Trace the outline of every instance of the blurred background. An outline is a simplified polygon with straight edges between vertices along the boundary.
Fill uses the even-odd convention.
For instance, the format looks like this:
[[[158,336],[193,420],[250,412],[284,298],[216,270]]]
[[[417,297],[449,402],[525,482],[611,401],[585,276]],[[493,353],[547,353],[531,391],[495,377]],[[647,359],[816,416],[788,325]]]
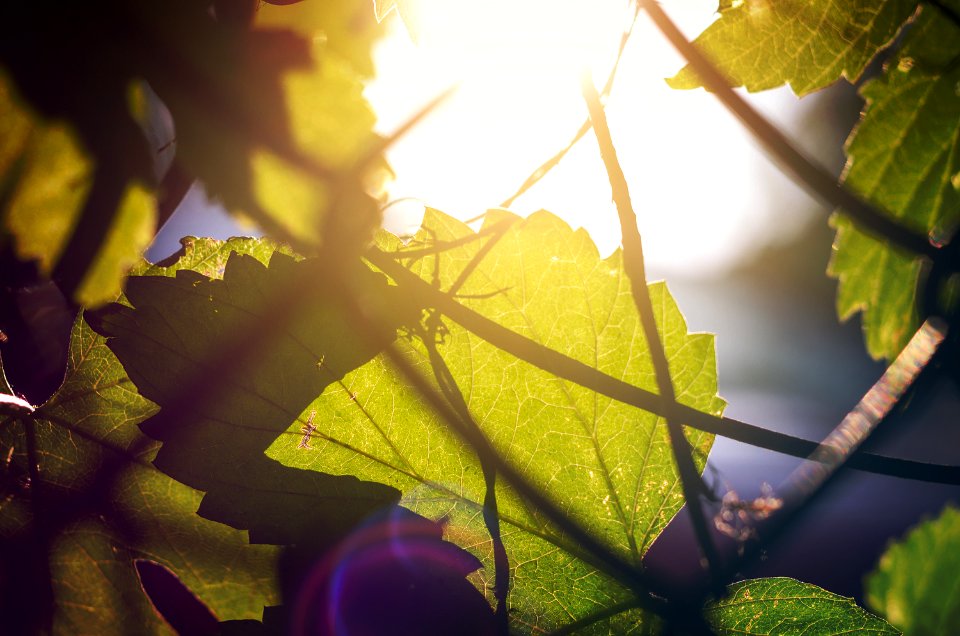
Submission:
[[[683,63],[642,15],[623,53],[613,90],[606,100],[610,126],[638,214],[651,279],[665,279],[693,331],[716,333],[720,389],[730,417],[812,440],[823,439],[879,377],[884,367],[865,354],[858,318],[839,325],[835,309],[835,282],[825,275],[833,236],[827,221],[830,213],[782,175],[712,96],[702,91],[672,91],[664,83]],[[633,17],[622,0],[589,2],[589,20],[578,3],[490,1],[484,10],[461,0],[419,0],[417,12],[392,13],[383,21],[388,34],[375,52],[378,74],[365,93],[378,115],[380,132],[389,135],[436,94],[456,84],[458,92],[388,151],[395,178],[383,194],[385,208],[385,226],[400,235],[414,232],[426,204],[467,221],[510,198],[533,170],[567,144],[586,117],[578,82],[585,67],[602,87],[615,58],[621,31]],[[958,488],[845,471],[745,576],[790,576],[862,600],[862,579],[875,565],[887,542],[960,495]],[[589,132],[544,179],[509,206],[522,216],[544,208],[591,233],[603,257],[619,245],[619,228],[595,139]],[[853,87],[843,82],[799,101],[787,87],[747,97],[811,156],[840,176],[843,164],[843,142],[857,121],[862,104]],[[907,411],[884,423],[866,447],[882,454],[949,464],[960,463],[960,433],[954,423],[960,405],[954,384],[946,380],[929,388]],[[777,484],[796,466],[797,460],[717,437],[707,465],[710,480],[747,498],[759,494],[762,483]],[[195,184],[158,236],[147,257],[156,261],[178,250],[181,235],[225,237],[250,232],[238,226]],[[699,575],[699,559],[685,510],[677,516],[646,556],[647,565],[679,586]],[[716,0],[679,0],[663,4],[691,39],[713,21]]]

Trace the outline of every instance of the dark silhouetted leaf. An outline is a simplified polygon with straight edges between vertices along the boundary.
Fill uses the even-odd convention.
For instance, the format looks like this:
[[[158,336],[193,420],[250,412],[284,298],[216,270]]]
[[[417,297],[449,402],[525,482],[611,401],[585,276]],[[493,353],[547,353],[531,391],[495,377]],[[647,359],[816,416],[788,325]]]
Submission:
[[[225,244],[202,240],[187,240],[185,254],[171,268],[148,270],[161,275],[130,277],[125,298],[133,306],[113,305],[98,314],[97,325],[143,395],[157,403],[162,411],[142,425],[145,433],[164,442],[154,463],[181,482],[206,492],[199,514],[250,532],[252,541],[280,544],[331,544],[369,514],[396,502],[400,494],[390,487],[342,476],[287,468],[262,453],[331,381],[370,359],[377,351],[354,332],[340,310],[331,282],[340,274],[331,269],[318,276],[316,264],[273,252],[267,267],[255,257],[268,258],[261,242],[237,238]],[[382,277],[368,271],[360,276],[351,292],[387,303],[395,294]],[[220,281],[180,267],[200,264]],[[274,323],[282,327],[259,342],[255,337]],[[287,438],[296,443],[302,435],[296,431]],[[231,253],[235,248],[250,251],[254,255]]]

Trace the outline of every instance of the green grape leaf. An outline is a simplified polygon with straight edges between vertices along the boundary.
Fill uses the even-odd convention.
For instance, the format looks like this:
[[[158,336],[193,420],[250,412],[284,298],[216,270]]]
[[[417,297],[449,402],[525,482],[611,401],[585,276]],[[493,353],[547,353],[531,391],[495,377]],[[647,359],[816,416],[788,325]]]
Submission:
[[[960,97],[957,92],[960,70],[955,61],[960,53],[960,29],[930,7],[925,7],[896,57],[888,65],[884,76],[865,85],[861,91],[868,102],[864,117],[848,144],[849,160],[845,175],[847,185],[874,201],[908,226],[922,232],[951,231],[960,220]],[[837,235],[829,272],[839,279],[837,307],[842,319],[863,310],[863,325],[868,351],[875,357],[893,359],[919,325],[915,296],[921,261],[860,232],[840,214],[834,218]]]
[[[744,86],[752,92],[789,84],[797,95],[803,95],[831,84],[842,77],[855,82],[877,52],[888,46],[916,9],[917,0],[867,0],[855,2],[836,2],[828,0],[785,1],[779,0],[737,0],[720,3],[721,16],[694,41],[718,66],[735,86]],[[667,82],[674,88],[689,89],[702,85],[694,70],[687,66]]]
[[[51,616],[53,632],[110,634],[171,632],[144,595],[134,564],[139,558],[159,562],[173,571],[218,617],[238,619],[258,618],[264,605],[276,599],[273,578],[275,548],[249,545],[245,534],[195,515],[201,494],[165,476],[150,463],[158,445],[143,438],[136,425],[154,413],[157,407],[138,395],[116,357],[80,317],[72,330],[67,376],[59,390],[30,416],[0,417],[0,446],[6,455],[2,481],[4,492],[0,531],[7,545],[52,532],[49,562],[54,607]],[[26,426],[35,429],[37,463],[41,482],[31,483],[28,465]],[[94,504],[77,518],[66,518],[55,526],[46,525],[62,518],[56,515],[79,504]],[[117,471],[113,482],[98,481],[107,471]],[[31,599],[22,607],[34,607],[37,599]],[[106,498],[99,505],[91,496]]]
[[[105,335],[143,395],[163,407],[160,413],[143,424],[143,431],[163,443],[154,463],[170,476],[206,493],[199,514],[250,532],[252,541],[280,544],[333,543],[370,513],[396,502],[400,495],[392,488],[378,484],[288,468],[264,456],[264,450],[332,380],[317,362],[344,372],[368,361],[377,350],[351,330],[326,283],[339,275],[333,270],[317,276],[314,261],[300,261],[279,251],[265,252],[261,243],[236,238],[224,245],[187,239],[183,255],[172,270],[155,268],[128,280],[125,305],[111,305],[97,314],[96,328]],[[387,301],[396,295],[381,276],[367,270],[352,290]],[[248,334],[277,327],[281,328],[260,347],[250,348]],[[194,266],[199,261],[222,275],[215,279],[180,267]],[[236,247],[258,247],[246,254],[231,253]],[[186,391],[191,396],[186,405],[176,406]]]
[[[12,236],[17,257],[24,261],[36,260],[42,273],[49,275],[69,242],[75,225],[81,222],[80,216],[93,180],[93,163],[73,129],[65,122],[45,121],[20,101],[5,73],[0,71],[0,173],[0,189],[10,194],[2,200],[0,236]],[[119,294],[124,277],[153,238],[156,223],[155,200],[151,191],[132,181],[127,186],[112,224],[96,259],[83,278],[74,299],[83,306],[96,306],[112,300]]]
[[[279,543],[334,540],[376,509],[400,503],[419,515],[442,521],[446,539],[472,552],[486,567],[470,577],[492,599],[494,548],[481,511],[487,482],[475,457],[396,374],[338,307],[336,277],[350,281],[350,294],[372,313],[384,317],[403,354],[431,376],[452,402],[462,400],[500,451],[560,502],[563,508],[625,558],[636,563],[683,503],[664,424],[658,417],[561,380],[498,349],[424,306],[412,290],[371,270],[326,269],[321,260],[272,255],[268,264],[235,253],[226,260],[221,281],[180,270],[175,277],[131,277],[127,290],[128,305],[101,311],[98,326],[142,393],[162,407],[142,428],[163,443],[155,463],[173,477],[206,492],[200,514],[250,531],[252,540]],[[396,238],[382,233],[379,243],[411,271],[497,322],[601,370],[652,391],[656,381],[619,254],[602,261],[585,231],[574,232],[553,215],[541,212],[525,220],[493,211],[480,235],[450,217],[431,211],[415,241],[405,248]],[[512,567],[510,614],[518,629],[551,629],[577,620],[612,629],[651,623],[631,602],[631,593],[586,563],[582,551],[500,480],[497,486],[504,546]],[[706,412],[720,414],[712,336],[689,333],[663,283],[650,285],[679,400]],[[251,323],[269,331],[265,346],[230,351],[221,364],[204,362],[227,334],[249,333]],[[702,470],[713,436],[691,431],[697,464]],[[165,419],[181,391],[195,385],[203,403],[187,402]],[[213,397],[208,384],[218,378]],[[289,289],[299,302],[290,306]]]
[[[175,277],[177,271],[190,270],[211,278],[222,278],[226,264],[231,254],[236,253],[252,257],[266,265],[276,251],[296,259],[300,258],[287,246],[265,238],[234,237],[225,241],[211,238],[187,236],[180,239],[181,247],[177,253],[156,264],[143,261],[131,272],[137,276],[160,276]]]
[[[947,507],[937,519],[923,523],[910,531],[903,540],[892,544],[881,558],[877,569],[868,576],[866,582],[866,597],[869,605],[906,633],[920,635],[934,635],[948,633],[960,623],[960,511],[953,507]]]
[[[845,634],[899,634],[899,631],[880,618],[862,610],[853,600],[826,591],[816,586],[787,578],[766,578],[739,582],[730,586],[726,598],[708,604],[703,613],[717,634],[798,635],[816,634],[826,636]]]
[[[142,424],[143,431],[163,442],[154,464],[176,479],[205,492],[198,514],[249,532],[251,542],[293,546],[305,564],[318,553],[325,553],[370,516],[393,510],[388,516],[419,528],[418,537],[463,565],[448,572],[457,601],[473,608],[473,619],[489,621],[492,615],[485,600],[463,577],[479,566],[475,557],[441,539],[441,524],[395,508],[401,494],[390,486],[358,480],[355,476],[326,474],[287,467],[263,455],[267,447],[327,385],[343,373],[362,364],[378,352],[370,342],[354,332],[340,310],[336,285],[326,285],[350,269],[342,263],[318,271],[321,260],[292,258],[264,241],[233,239],[224,244],[206,239],[186,238],[182,252],[172,266],[151,266],[129,279],[125,301],[99,311],[95,320],[142,393],[160,405],[162,411]],[[401,317],[402,299],[381,275],[363,268],[352,279],[351,298],[370,298],[381,310]],[[214,279],[181,267],[193,267],[218,276]],[[289,438],[297,443],[304,435],[298,430]],[[264,340],[248,337],[258,332]]]
[[[455,403],[462,400],[500,452],[561,503],[562,509],[635,564],[683,503],[664,423],[657,417],[562,380],[521,361],[429,310],[398,344],[406,356],[438,383]],[[429,210],[420,233],[406,249],[393,236],[381,235],[381,246],[395,254],[410,270],[446,291],[456,284],[455,295],[465,304],[497,322],[587,364],[649,390],[656,390],[655,378],[619,253],[603,261],[585,231],[576,232],[547,212],[523,220],[503,212],[490,212],[481,235],[446,215]],[[477,581],[492,597],[493,549],[481,512],[485,494],[484,474],[476,460],[380,356],[329,386],[270,447],[267,454],[290,466],[358,477],[391,485],[404,493],[403,504],[426,517],[444,519],[449,539],[472,550],[487,565]],[[503,540],[512,568],[510,615],[520,629],[549,630],[580,619],[617,628],[643,621],[641,612],[630,608],[629,593],[583,561],[581,551],[502,483],[497,486]],[[650,287],[680,401],[717,415],[724,403],[717,397],[713,337],[687,333],[682,316],[662,283]],[[712,443],[712,435],[691,431],[700,469]],[[317,426],[307,449],[300,444],[306,420]],[[610,609],[625,602],[622,612],[610,616]]]

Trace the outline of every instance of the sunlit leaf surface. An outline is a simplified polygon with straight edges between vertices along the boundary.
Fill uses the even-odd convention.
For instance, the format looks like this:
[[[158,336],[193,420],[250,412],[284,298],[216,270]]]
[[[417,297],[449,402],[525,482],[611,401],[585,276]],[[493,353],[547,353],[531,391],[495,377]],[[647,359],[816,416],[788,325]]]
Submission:
[[[854,82],[875,54],[890,43],[917,6],[916,0],[870,0],[855,2],[838,2],[831,0],[786,1],[780,0],[736,0],[720,2],[720,18],[695,40],[736,86],[744,86],[752,92],[789,84],[799,96],[831,84],[842,76]],[[702,85],[694,72],[688,65],[669,81],[674,88],[693,88]]]
[[[705,615],[718,634],[783,635],[816,635],[829,636],[844,634],[896,634],[900,632],[881,619],[861,609],[853,600],[826,591],[816,586],[787,578],[770,578],[743,581],[730,586],[728,598],[707,605]]]
[[[44,121],[20,101],[6,75],[0,69],[0,189],[10,192],[0,205],[0,237],[13,237],[17,256],[24,261],[36,260],[42,273],[50,274],[70,239],[75,225],[81,221],[81,213],[92,183],[93,164],[72,128],[64,122]],[[123,278],[153,238],[156,221],[154,194],[140,184],[129,183],[109,231],[95,261],[78,288],[75,299],[82,305],[93,306],[112,300],[119,294]]]
[[[866,593],[868,604],[906,633],[931,636],[948,633],[960,624],[960,529],[960,513],[955,507],[947,507],[937,519],[923,523],[911,531],[903,540],[893,544],[881,558],[878,568],[866,579]]]
[[[371,53],[374,42],[380,36],[381,30],[377,23],[382,13],[393,7],[379,7],[380,3],[376,3],[372,12],[369,0],[346,0],[335,2],[314,2],[308,1],[287,5],[260,4],[255,19],[256,26],[264,28],[289,28],[309,38],[319,38],[324,41],[325,55],[335,55],[351,66],[356,73],[363,77],[371,77],[374,71]]]
[[[848,146],[849,161],[846,176],[847,185],[864,194],[916,230],[935,233],[947,238],[960,219],[960,97],[957,92],[960,70],[956,62],[960,49],[960,29],[932,7],[925,7],[896,58],[890,61],[883,76],[868,84],[861,90],[869,105]],[[916,290],[920,261],[863,234],[841,215],[834,219],[838,230],[830,272],[839,279],[838,310],[843,319],[863,310],[863,324],[868,350],[875,357],[894,358],[919,325],[916,303]]]

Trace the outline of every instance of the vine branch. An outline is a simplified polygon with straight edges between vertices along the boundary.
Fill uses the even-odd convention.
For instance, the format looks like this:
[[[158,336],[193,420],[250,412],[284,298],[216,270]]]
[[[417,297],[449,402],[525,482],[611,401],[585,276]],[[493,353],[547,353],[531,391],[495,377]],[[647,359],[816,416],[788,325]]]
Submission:
[[[673,616],[667,602],[651,593],[652,585],[645,574],[616,554],[570,517],[555,503],[533,485],[509,462],[497,452],[468,412],[463,418],[411,363],[403,356],[394,343],[383,340],[379,317],[370,315],[361,308],[349,293],[338,294],[354,325],[381,348],[394,368],[424,399],[449,428],[476,452],[481,461],[492,467],[542,514],[593,557],[593,565],[611,576],[635,592],[639,606],[667,619],[677,620],[682,617]]]
[[[582,91],[611,186],[612,196],[618,212],[622,237],[624,265],[654,368],[661,406],[664,412],[673,456],[678,469],[682,488],[697,540],[709,571],[715,594],[723,595],[723,582],[719,577],[719,555],[711,538],[699,496],[709,493],[700,476],[693,459],[691,447],[676,413],[676,398],[665,348],[659,333],[646,279],[642,242],[627,183],[617,156],[600,98],[590,78],[585,76],[582,85]]]

